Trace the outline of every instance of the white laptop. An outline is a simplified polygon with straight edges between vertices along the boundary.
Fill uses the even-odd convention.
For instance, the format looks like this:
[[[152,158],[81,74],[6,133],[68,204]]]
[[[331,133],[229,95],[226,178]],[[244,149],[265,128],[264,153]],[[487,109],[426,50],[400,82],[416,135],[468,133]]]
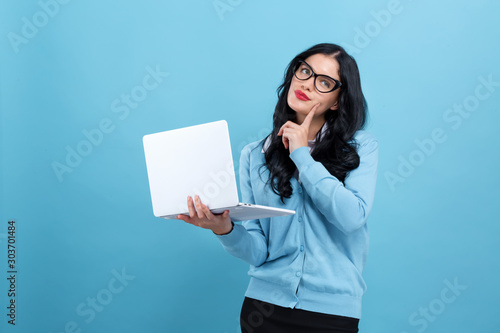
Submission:
[[[198,195],[203,203],[207,205],[213,213],[218,214],[228,210],[232,221],[239,221],[295,214],[296,211],[239,202],[227,122],[222,120],[214,122],[147,135],[143,137],[144,148],[154,216],[168,219],[174,219],[180,214],[189,215],[187,205],[187,197]]]

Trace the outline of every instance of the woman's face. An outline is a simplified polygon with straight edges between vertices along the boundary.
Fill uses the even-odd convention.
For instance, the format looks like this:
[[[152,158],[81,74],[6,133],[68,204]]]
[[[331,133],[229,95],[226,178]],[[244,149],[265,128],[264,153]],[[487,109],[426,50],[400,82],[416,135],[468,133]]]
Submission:
[[[337,102],[340,89],[337,89],[332,92],[326,93],[321,93],[315,88],[313,76],[306,80],[300,80],[294,75],[291,82],[287,98],[288,105],[297,113],[297,117],[299,121],[303,120],[315,104],[320,104],[315,113],[315,117],[319,116],[324,118],[324,114],[329,110],[335,110],[338,106]],[[315,74],[323,74],[340,81],[339,72],[339,64],[333,57],[322,54],[315,54],[304,60],[311,68]],[[320,83],[318,78],[318,85]]]

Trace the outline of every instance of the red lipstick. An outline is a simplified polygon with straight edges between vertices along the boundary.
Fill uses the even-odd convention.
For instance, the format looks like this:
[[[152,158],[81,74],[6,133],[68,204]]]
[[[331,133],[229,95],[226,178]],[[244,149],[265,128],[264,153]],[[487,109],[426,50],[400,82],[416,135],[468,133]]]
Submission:
[[[300,90],[295,90],[295,94],[298,99],[305,101],[309,101],[310,99],[305,93]]]

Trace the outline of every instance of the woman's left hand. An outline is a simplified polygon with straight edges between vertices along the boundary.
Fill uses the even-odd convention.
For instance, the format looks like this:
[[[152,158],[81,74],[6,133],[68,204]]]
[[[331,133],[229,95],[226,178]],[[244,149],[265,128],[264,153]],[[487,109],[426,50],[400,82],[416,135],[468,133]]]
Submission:
[[[213,214],[208,207],[208,206],[202,203],[200,198],[196,195],[194,199],[189,195],[187,199],[187,203],[189,215],[178,215],[177,218],[186,222],[202,228],[212,230],[214,233],[219,235],[226,234],[232,231],[233,224],[230,219],[228,210],[224,211],[223,214]]]
[[[290,153],[291,153],[296,149],[300,147],[308,147],[308,141],[309,129],[316,110],[320,104],[316,104],[307,115],[301,125],[295,123],[291,121],[287,121],[280,129],[277,136],[282,136],[282,141],[286,149],[289,149]]]

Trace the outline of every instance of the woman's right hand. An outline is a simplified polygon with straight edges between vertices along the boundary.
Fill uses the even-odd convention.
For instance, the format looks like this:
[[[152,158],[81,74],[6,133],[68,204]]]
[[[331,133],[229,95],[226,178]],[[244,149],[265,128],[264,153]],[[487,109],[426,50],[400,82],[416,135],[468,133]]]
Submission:
[[[228,209],[221,214],[213,214],[207,206],[201,202],[200,198],[196,195],[194,199],[190,196],[188,196],[187,201],[189,216],[180,214],[176,218],[202,228],[212,230],[215,234],[220,235],[231,233],[233,227],[233,223],[230,219]]]

